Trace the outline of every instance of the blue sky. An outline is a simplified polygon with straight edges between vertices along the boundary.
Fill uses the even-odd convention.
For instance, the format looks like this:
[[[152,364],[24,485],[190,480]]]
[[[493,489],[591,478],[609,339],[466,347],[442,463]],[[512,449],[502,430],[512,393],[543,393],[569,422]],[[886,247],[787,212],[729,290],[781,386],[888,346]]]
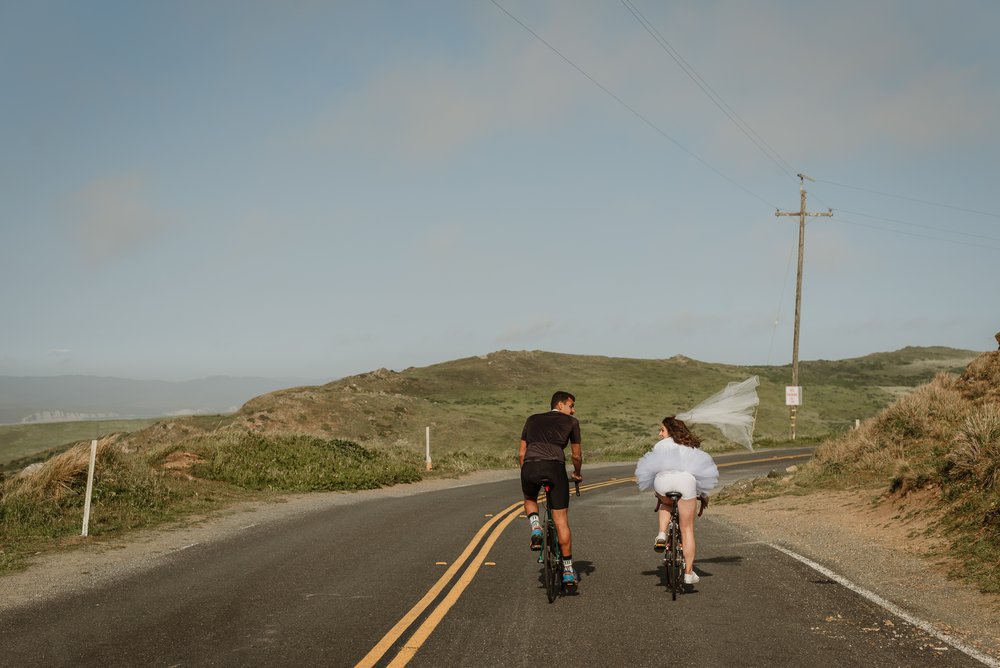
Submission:
[[[800,359],[842,359],[916,344],[990,350],[1000,323],[1000,201],[996,198],[1000,144],[1000,4],[990,1],[933,2],[555,2],[484,0],[477,2],[0,2],[0,222],[0,375],[89,374],[178,381],[212,375],[333,378],[381,367],[400,369],[510,348],[643,358],[687,357],[736,364],[787,364],[791,359],[798,218],[775,218],[775,209],[799,210],[799,171],[817,179],[806,183],[809,211],[835,211],[807,224]]]

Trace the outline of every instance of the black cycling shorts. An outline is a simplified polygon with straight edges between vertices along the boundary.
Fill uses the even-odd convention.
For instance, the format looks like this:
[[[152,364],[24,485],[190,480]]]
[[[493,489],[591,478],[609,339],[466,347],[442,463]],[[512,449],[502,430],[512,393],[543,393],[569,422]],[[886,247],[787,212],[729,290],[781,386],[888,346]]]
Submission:
[[[540,492],[543,480],[548,479],[550,483],[550,491],[548,495],[548,502],[550,509],[555,510],[567,509],[569,504],[569,482],[564,462],[552,460],[532,460],[524,462],[521,469],[521,481],[524,498],[536,500]]]

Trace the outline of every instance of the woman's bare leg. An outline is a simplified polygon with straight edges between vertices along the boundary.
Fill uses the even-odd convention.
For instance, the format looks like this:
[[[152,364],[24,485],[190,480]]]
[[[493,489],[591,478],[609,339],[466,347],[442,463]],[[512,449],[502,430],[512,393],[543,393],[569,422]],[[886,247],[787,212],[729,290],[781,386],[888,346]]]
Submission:
[[[671,499],[657,495],[660,505],[658,512],[658,526],[659,532],[665,534],[669,525],[671,513],[672,513],[673,503]]]
[[[679,501],[678,508],[683,549],[686,565],[685,573],[692,573],[696,554],[696,545],[694,527],[697,503],[697,498],[691,499],[682,499]]]

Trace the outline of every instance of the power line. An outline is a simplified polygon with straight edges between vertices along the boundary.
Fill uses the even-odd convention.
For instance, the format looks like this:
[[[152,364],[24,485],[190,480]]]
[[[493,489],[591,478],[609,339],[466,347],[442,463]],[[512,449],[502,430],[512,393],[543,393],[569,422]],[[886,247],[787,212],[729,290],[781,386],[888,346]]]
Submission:
[[[756,199],[775,209],[780,208],[727,175],[699,155],[690,150],[600,82],[508,10],[496,0],[490,0],[496,7],[542,44],[647,126],[720,177]],[[621,0],[633,15],[685,72],[726,115],[773,162],[784,172],[789,164],[760,137],[695,71],[629,0]],[[909,197],[817,178],[818,182],[923,204],[999,218],[1000,214]],[[886,232],[950,243],[983,247],[982,245],[898,230],[847,220],[840,217],[837,221]],[[884,218],[886,221],[915,226],[953,234],[961,234],[991,241],[1000,241],[992,237],[943,230],[927,226]],[[852,214],[879,219],[879,217],[861,213],[845,211]],[[991,246],[984,246],[990,250],[1000,250]]]
[[[968,242],[952,239],[938,237],[901,230],[896,230],[846,219],[841,216],[836,219],[839,222],[895,234],[899,234],[919,238],[927,239],[945,243],[955,244],[996,251],[1000,251],[1000,247],[985,245],[980,243]]]
[[[795,169],[761,138],[753,129],[697,72],[638,9],[630,0],[621,0],[622,3],[659,45],[730,121],[772,162],[784,173],[790,177],[794,177]]]
[[[822,179],[816,179],[820,182],[845,188],[857,190],[886,197],[904,200],[938,207],[945,208],[997,218],[1000,218],[1000,214],[993,212],[989,212],[953,205],[935,202],[871,189]]]
[[[705,159],[687,148],[671,136],[609,89],[594,78],[510,12],[496,0],[490,0],[493,4],[521,27],[591,82],[649,127],[722,178],[742,190],[756,199],[773,208],[777,208],[775,205],[736,181],[715,167]]]
[[[993,241],[1000,242],[1000,237],[995,237],[941,228],[890,218],[884,217],[838,208],[837,211],[867,218],[916,227],[941,232],[948,234],[953,234]]]
[[[775,317],[773,325],[772,333],[765,364],[770,366],[775,339],[781,311],[788,283],[792,261],[795,251],[796,245],[794,244],[790,247],[784,279],[778,302],[778,305],[775,311]]]

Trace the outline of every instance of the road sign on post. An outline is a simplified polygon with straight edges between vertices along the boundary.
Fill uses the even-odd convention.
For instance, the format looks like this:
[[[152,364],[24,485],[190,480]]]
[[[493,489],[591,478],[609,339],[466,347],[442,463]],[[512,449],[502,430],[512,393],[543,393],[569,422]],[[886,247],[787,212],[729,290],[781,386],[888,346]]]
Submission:
[[[802,402],[802,386],[786,386],[785,392],[786,392],[785,402],[787,406],[799,406]]]

